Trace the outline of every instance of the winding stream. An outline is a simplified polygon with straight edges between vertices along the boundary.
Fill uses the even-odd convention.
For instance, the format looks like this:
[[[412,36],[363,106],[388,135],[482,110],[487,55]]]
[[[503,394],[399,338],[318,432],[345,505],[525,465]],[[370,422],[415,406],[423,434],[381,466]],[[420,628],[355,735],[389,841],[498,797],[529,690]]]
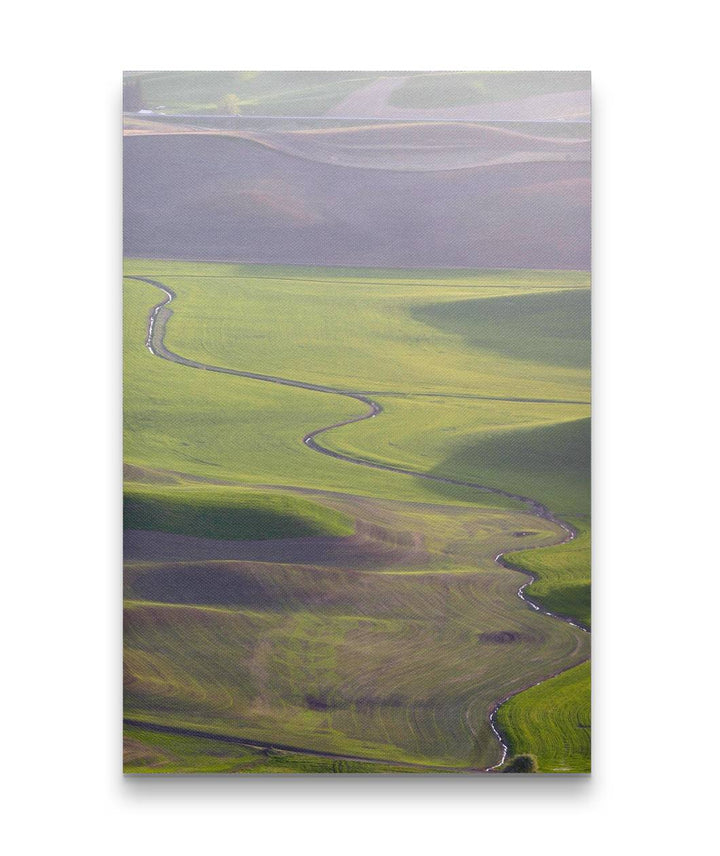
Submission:
[[[173,311],[168,307],[176,296],[174,291],[159,281],[144,276],[126,275],[124,278],[146,283],[159,289],[166,297],[150,311],[145,345],[152,355],[184,366],[350,398],[359,401],[368,408],[365,413],[308,432],[303,438],[303,443],[313,451],[353,464],[473,489],[512,500],[524,504],[533,515],[557,525],[564,531],[564,537],[550,547],[573,541],[578,531],[570,524],[554,515],[547,506],[535,499],[478,483],[450,478],[347,455],[329,449],[316,442],[317,437],[336,428],[374,418],[383,412],[382,406],[364,393],[275,376],[211,365],[188,359],[169,350],[164,343],[165,327]],[[494,558],[495,563],[504,568],[525,574],[529,579],[518,588],[516,595],[534,611],[567,623],[585,633],[590,633],[587,626],[567,616],[545,610],[525,594],[525,589],[537,579],[536,575],[505,560],[504,555],[514,550],[500,551]],[[577,663],[555,672],[531,684],[515,690],[495,703],[489,713],[489,724],[501,747],[501,759],[497,764],[484,768],[482,772],[490,772],[502,766],[507,758],[508,746],[497,725],[497,713],[500,707],[512,697],[581,664]],[[466,712],[466,721],[472,733],[469,708]]]

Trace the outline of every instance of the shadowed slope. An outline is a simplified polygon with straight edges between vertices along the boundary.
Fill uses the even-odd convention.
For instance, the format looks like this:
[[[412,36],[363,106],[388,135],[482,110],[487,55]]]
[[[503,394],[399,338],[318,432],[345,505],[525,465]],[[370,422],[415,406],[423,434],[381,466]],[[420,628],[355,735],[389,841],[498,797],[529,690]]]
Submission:
[[[512,358],[537,361],[549,364],[583,368],[588,368],[590,361],[590,319],[591,297],[588,289],[498,298],[490,298],[428,304],[409,308],[411,316],[440,330],[462,336],[468,345],[479,348],[490,349]]]
[[[330,509],[296,496],[252,492],[215,486],[211,488],[144,488],[130,485],[125,491],[124,504],[124,526],[126,530],[140,529],[213,539],[270,539],[327,535],[351,535],[353,530],[351,519]]]
[[[586,190],[590,166],[583,162],[520,163],[451,171],[410,173],[338,166],[291,156],[248,141],[217,136],[126,136],[125,142],[125,255],[132,256],[304,264],[386,265],[392,267],[447,266],[587,269],[589,262],[589,210]]]

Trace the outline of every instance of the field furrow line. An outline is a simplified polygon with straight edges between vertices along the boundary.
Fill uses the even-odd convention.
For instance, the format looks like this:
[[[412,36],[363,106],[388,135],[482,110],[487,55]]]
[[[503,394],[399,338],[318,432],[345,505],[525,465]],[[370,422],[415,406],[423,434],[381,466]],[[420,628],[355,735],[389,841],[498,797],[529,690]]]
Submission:
[[[563,530],[564,536],[552,547],[572,541],[578,534],[574,526],[558,517],[544,504],[533,498],[474,482],[451,478],[343,454],[320,445],[316,438],[332,430],[376,417],[383,412],[382,406],[363,391],[349,390],[282,377],[203,363],[181,356],[168,349],[164,342],[165,327],[172,314],[169,305],[177,296],[170,287],[155,279],[137,275],[126,275],[125,278],[145,283],[159,289],[165,297],[150,310],[145,345],[152,355],[191,368],[225,374],[354,399],[367,407],[365,412],[338,422],[312,430],[302,438],[302,442],[314,451],[347,463],[476,490],[524,504],[532,514],[556,525]],[[534,611],[569,624],[586,634],[590,628],[568,616],[545,610],[525,594],[525,589],[537,579],[536,575],[505,560],[504,554],[513,550],[498,552],[493,561],[502,567],[525,574],[529,579],[517,589],[517,596]],[[493,704],[488,714],[490,726],[500,745],[501,759],[497,764],[484,768],[485,773],[501,767],[507,758],[508,746],[497,725],[497,711],[503,704],[516,695],[580,664],[584,660],[556,671],[529,685],[513,691]],[[470,705],[465,712],[465,721],[470,733],[474,733],[471,721]],[[310,753],[331,757],[330,753]]]

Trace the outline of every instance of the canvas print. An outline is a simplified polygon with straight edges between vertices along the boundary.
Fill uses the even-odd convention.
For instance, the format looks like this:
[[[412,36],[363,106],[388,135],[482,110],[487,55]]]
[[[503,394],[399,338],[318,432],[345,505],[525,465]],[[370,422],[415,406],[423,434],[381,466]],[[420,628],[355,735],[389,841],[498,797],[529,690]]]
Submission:
[[[584,71],[132,71],[124,72],[124,771],[135,774],[574,774],[590,772],[590,74]]]

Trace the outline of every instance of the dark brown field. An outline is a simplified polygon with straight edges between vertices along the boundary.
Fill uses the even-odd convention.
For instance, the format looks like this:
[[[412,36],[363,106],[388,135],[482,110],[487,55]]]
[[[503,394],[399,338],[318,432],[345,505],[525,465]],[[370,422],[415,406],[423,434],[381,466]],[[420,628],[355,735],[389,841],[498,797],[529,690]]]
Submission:
[[[585,141],[540,141],[529,136],[457,126],[433,131],[422,126],[388,126],[354,133],[273,134],[272,145],[219,134],[172,134],[125,137],[125,256],[345,266],[583,269],[589,268],[589,168]],[[385,167],[409,160],[423,164],[417,171]],[[447,168],[459,159],[488,164],[463,168]],[[332,157],[360,166],[331,163]],[[289,154],[280,147],[293,149],[303,154]]]

